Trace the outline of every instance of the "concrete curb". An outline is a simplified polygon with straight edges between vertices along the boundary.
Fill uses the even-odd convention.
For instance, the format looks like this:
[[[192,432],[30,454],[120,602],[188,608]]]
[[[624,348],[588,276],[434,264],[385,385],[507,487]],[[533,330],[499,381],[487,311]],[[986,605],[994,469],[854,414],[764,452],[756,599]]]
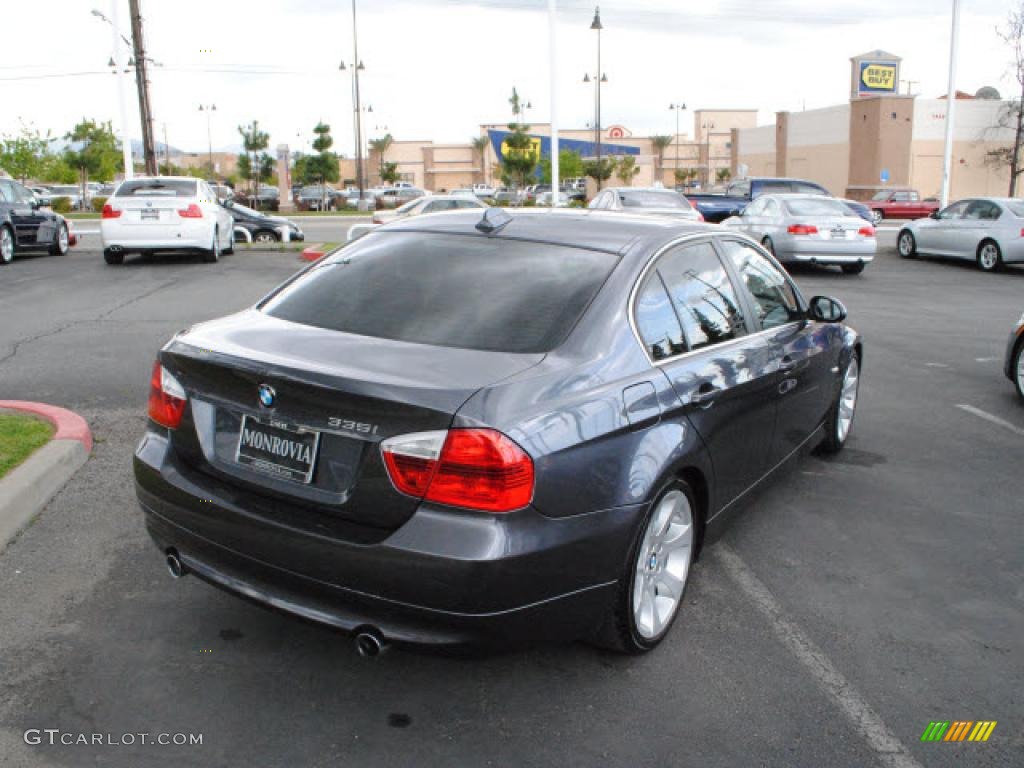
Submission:
[[[39,416],[54,424],[56,431],[52,440],[34,453],[22,464],[0,479],[0,553],[30,523],[87,460],[92,448],[92,435],[85,420],[71,411],[40,403],[0,400],[0,410],[10,410]]]

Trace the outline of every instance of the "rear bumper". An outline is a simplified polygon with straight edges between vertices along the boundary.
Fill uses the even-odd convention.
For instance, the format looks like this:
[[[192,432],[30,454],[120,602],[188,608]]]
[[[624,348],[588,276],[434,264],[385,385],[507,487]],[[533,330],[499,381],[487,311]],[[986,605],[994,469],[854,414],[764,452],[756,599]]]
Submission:
[[[506,515],[471,514],[422,505],[403,526],[375,541],[356,543],[298,527],[291,521],[233,505],[231,489],[195,470],[184,471],[166,451],[166,440],[149,433],[135,457],[136,488],[149,533],[161,552],[173,548],[191,572],[215,586],[293,615],[348,631],[376,627],[389,643],[449,647],[511,647],[576,639],[596,630],[617,587],[643,506],[624,507],[568,518],[549,518],[530,508]]]
[[[868,263],[873,262],[877,249],[877,242],[872,240],[861,242],[834,242],[810,240],[800,241],[793,238],[785,238],[775,242],[776,257],[783,262],[798,262],[839,265],[845,264]]]
[[[120,248],[125,251],[144,250],[172,250],[185,249],[189,250],[210,249],[213,238],[213,223],[207,220],[183,221],[175,225],[165,224],[156,224],[149,226],[142,224],[126,224],[114,219],[101,220],[101,237],[103,248]]]

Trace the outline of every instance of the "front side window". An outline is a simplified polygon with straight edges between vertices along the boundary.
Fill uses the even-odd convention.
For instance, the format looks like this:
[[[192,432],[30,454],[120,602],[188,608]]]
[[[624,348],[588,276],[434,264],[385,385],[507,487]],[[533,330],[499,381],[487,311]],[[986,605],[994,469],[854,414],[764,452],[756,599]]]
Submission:
[[[678,247],[665,255],[659,263],[658,270],[667,287],[683,326],[684,334],[690,350],[696,350],[707,346],[736,338],[745,332],[745,324],[740,303],[727,273],[712,245],[708,242]]]
[[[531,242],[436,234],[383,232],[361,238],[337,255],[283,287],[263,303],[259,309],[279,319],[340,332],[420,344],[515,353],[546,353],[563,341],[619,261],[616,254]]]
[[[998,206],[991,202],[983,200],[979,200],[971,203],[965,211],[964,218],[970,220],[978,220],[989,221],[998,219],[1001,213],[1001,211]]]
[[[748,293],[753,300],[753,304],[762,328],[766,330],[797,321],[803,317],[796,293],[791,283],[782,272],[763,255],[750,245],[732,240],[725,240],[720,243],[739,274]]]
[[[757,217],[764,214],[767,204],[765,199],[761,198],[748,205],[744,210],[742,215],[752,217]]]
[[[686,346],[679,320],[661,278],[656,270],[652,270],[637,294],[635,306],[635,316],[638,332],[648,353],[654,361],[662,360],[686,351]]]

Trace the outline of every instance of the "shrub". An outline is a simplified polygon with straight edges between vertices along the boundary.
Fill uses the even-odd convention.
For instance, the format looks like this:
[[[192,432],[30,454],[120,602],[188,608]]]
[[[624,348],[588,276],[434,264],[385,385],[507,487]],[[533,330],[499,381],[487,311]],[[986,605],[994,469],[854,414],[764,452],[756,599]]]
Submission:
[[[63,214],[70,213],[72,209],[70,197],[65,196],[55,197],[51,202],[51,207],[54,212]]]
[[[91,204],[93,211],[98,213],[102,211],[104,206],[109,198],[105,196],[97,196],[92,198]]]

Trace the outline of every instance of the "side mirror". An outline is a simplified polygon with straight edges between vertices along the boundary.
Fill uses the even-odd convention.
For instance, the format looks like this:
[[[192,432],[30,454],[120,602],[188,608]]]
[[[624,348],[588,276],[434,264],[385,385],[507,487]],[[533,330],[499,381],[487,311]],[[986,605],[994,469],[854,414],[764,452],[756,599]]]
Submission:
[[[29,203],[31,210],[37,210],[41,207],[38,199],[32,198]]]
[[[847,318],[847,311],[844,305],[836,299],[826,296],[815,296],[810,300],[807,314],[810,319],[818,322],[831,323],[836,323],[841,322]]]
[[[937,211],[933,211],[933,212],[929,214],[929,218],[934,219],[939,219],[939,212]]]

